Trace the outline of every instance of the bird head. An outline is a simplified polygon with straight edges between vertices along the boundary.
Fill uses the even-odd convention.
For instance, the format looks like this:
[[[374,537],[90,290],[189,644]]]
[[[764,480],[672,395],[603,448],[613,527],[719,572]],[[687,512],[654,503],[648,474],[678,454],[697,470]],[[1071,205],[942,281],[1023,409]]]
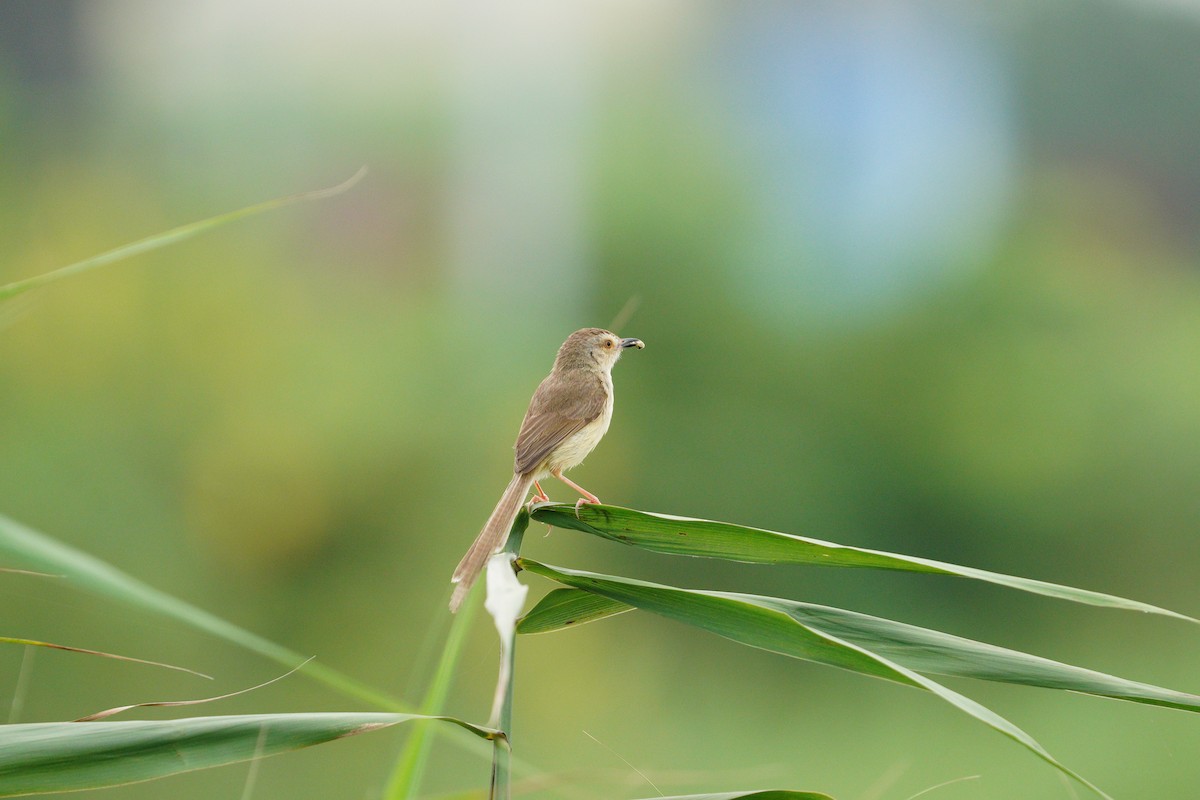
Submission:
[[[555,368],[587,368],[608,370],[615,364],[623,351],[630,348],[643,349],[645,345],[641,340],[634,338],[621,338],[609,331],[597,328],[586,328],[577,331],[570,335],[560,348],[555,364]]]

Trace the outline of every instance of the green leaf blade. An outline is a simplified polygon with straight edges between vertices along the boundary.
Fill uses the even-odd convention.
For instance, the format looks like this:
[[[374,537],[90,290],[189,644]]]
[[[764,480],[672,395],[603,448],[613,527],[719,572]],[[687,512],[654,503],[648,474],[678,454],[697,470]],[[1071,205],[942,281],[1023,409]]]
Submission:
[[[99,559],[0,515],[0,556],[11,558],[24,566],[61,575],[73,586],[127,605],[170,618],[244,648],[290,668],[307,661],[302,655],[250,632],[219,617],[154,588]],[[303,673],[339,691],[382,708],[398,712],[410,712],[401,702],[319,663],[311,662],[304,665]]]
[[[1200,712],[1200,696],[1130,680],[1034,655],[934,630],[843,609],[776,598],[730,594],[777,608],[800,622],[861,646],[919,672],[1068,691],[1192,712]]]
[[[920,674],[867,649],[797,620],[783,609],[785,601],[748,596],[693,591],[628,579],[555,567],[520,558],[522,568],[572,587],[583,589],[717,634],[743,644],[796,658],[824,664],[926,690],[1020,744],[1057,769],[1103,797],[1109,798],[1103,791],[1057,760],[1026,732],[986,707]]]
[[[780,610],[802,623],[863,647],[918,672],[1069,691],[1192,712],[1200,712],[1200,696],[1130,680],[1026,653],[934,630],[843,609],[777,598],[716,592],[702,593],[741,599]],[[526,616],[532,630],[520,632],[540,633],[563,629],[566,620],[585,615],[594,608],[598,618],[632,609],[630,605],[579,589],[555,589],[545,599]]]
[[[534,634],[550,632],[580,625],[631,611],[634,607],[580,589],[560,588],[551,591],[519,621],[517,628],[518,634]]]
[[[844,545],[796,535],[722,522],[647,512],[607,505],[582,505],[577,512],[573,505],[549,503],[535,506],[532,515],[535,520],[552,526],[585,532],[619,543],[668,554],[722,559],[750,563],[808,565],[882,569],[954,576],[990,583],[1012,589],[1088,605],[1156,614],[1199,624],[1200,620],[1150,604],[1099,592],[917,557]]]
[[[0,797],[107,787],[150,780],[184,772],[235,763],[294,750],[416,719],[440,719],[457,725],[488,739],[494,732],[453,718],[384,713],[308,713],[208,717],[155,721],[21,724],[0,726]]]

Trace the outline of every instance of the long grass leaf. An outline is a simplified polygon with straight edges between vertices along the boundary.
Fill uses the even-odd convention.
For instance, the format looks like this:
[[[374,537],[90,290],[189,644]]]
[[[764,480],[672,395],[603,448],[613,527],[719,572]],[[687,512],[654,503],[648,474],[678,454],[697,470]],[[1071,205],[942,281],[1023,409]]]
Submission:
[[[22,293],[56,281],[178,242],[204,232],[238,220],[297,203],[331,197],[347,191],[362,178],[366,171],[365,166],[349,179],[333,187],[280,197],[177,227],[118,247],[100,254],[42,274],[0,286],[0,301],[6,300]]]
[[[178,621],[261,655],[290,668],[307,661],[306,657],[148,585],[103,561],[0,515],[0,556],[8,557],[29,568],[49,571],[63,576],[75,587]],[[303,668],[303,673],[343,693],[385,709],[405,713],[412,712],[402,702],[318,662],[310,662]]]
[[[386,727],[414,719],[432,719],[408,714],[368,713],[305,713],[207,717],[173,720],[114,722],[17,724],[0,726],[0,797],[87,789],[126,784],[272,755]],[[453,718],[439,717],[486,739],[494,732]]]
[[[805,624],[861,646],[919,672],[1070,691],[1200,713],[1200,696],[1139,682],[946,633],[847,610],[778,598],[719,592],[703,592],[708,595],[733,598],[776,609]],[[579,589],[555,589],[526,616],[519,633],[542,633],[565,628],[573,619],[600,618],[632,609],[630,605]]]
[[[885,569],[956,576],[990,583],[1013,589],[1089,605],[1152,613],[1196,623],[1200,620],[1153,605],[1108,594],[928,559],[850,546],[784,533],[721,522],[640,511],[609,505],[582,505],[577,512],[574,505],[550,503],[534,506],[533,519],[553,526],[586,532],[613,541],[662,553],[722,559],[749,563],[796,564]]]
[[[771,604],[756,602],[752,596],[722,594],[681,589],[629,579],[553,567],[526,559],[519,559],[519,566],[568,586],[583,589],[717,634],[743,644],[797,658],[817,662],[927,690],[959,709],[1020,744],[1062,772],[1103,797],[1109,798],[1103,791],[1057,760],[1027,733],[1003,717],[978,703],[920,674],[858,644],[845,640],[799,620]]]
[[[1200,696],[1131,680],[947,633],[843,609],[777,598],[721,593],[712,593],[776,608],[799,622],[861,646],[919,672],[1062,690],[1192,712],[1200,712]]]

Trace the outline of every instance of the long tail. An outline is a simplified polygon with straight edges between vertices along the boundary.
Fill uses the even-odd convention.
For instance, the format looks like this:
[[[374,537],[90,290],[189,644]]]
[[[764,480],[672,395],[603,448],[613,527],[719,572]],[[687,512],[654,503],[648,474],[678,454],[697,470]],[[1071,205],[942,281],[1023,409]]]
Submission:
[[[521,505],[526,496],[533,481],[533,474],[516,474],[510,483],[481,531],[454,571],[452,582],[457,584],[449,605],[451,612],[456,612],[473,584],[481,573],[490,557],[503,546]]]

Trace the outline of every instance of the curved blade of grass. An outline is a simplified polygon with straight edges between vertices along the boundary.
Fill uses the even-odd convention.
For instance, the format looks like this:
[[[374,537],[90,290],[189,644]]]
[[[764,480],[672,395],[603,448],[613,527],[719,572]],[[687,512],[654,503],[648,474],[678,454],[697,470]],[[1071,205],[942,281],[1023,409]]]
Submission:
[[[78,718],[73,722],[90,722],[103,720],[124,712],[141,708],[168,707],[177,707],[206,704],[246,694],[276,683],[290,676],[300,669],[301,665],[287,672],[254,686],[220,695],[204,698],[188,700],[156,701],[138,703],[115,707],[107,709]]]
[[[863,647],[919,672],[1062,690],[1192,712],[1200,712],[1200,696],[1123,678],[1034,655],[922,627],[837,608],[782,599],[740,595],[729,595],[776,608],[799,622]]]
[[[97,788],[139,782],[189,771],[245,761],[261,756],[272,755],[390,726],[414,719],[441,719],[457,725],[484,739],[490,738],[494,732],[454,718],[382,713],[305,713],[207,717],[173,720],[75,723],[39,723],[0,726],[0,797]]]
[[[761,791],[737,792],[667,796],[663,796],[655,798],[647,798],[644,800],[835,800],[828,795],[821,793],[784,790],[759,790]]]
[[[613,541],[663,553],[723,559],[749,563],[798,564],[884,569],[965,577],[1027,592],[1089,605],[1152,613],[1200,624],[1200,620],[1149,604],[1112,595],[917,557],[843,545],[795,535],[722,522],[674,516],[605,505],[582,505],[577,518],[575,505],[551,503],[533,506],[532,519],[557,527],[582,531]]]
[[[555,631],[570,626],[576,626],[633,610],[633,607],[580,589],[560,588],[547,593],[518,623],[517,630],[518,634],[535,634]]]
[[[703,592],[708,595],[738,599],[780,611],[803,624],[855,644],[919,672],[1062,690],[1200,713],[1200,696],[1139,682],[946,633],[847,610],[778,598],[718,592]],[[565,628],[564,621],[576,616],[575,609],[600,615],[609,615],[632,609],[630,605],[578,589],[554,590],[570,593],[544,611],[538,605],[526,617],[540,633]]]
[[[549,566],[526,559],[518,559],[521,567],[571,587],[583,589],[717,634],[743,644],[796,658],[817,662],[927,690],[964,712],[1017,742],[1051,765],[1101,796],[1112,800],[1103,791],[1057,760],[1027,733],[1006,719],[976,702],[920,674],[860,645],[840,638],[791,616],[775,605],[758,601],[775,599],[687,590],[639,581]]]
[[[156,614],[168,617],[247,649],[290,668],[307,661],[304,656],[150,586],[96,558],[0,515],[0,554],[31,568],[60,574],[73,586]],[[310,662],[303,669],[304,673],[338,691],[385,709],[405,713],[412,711],[401,702],[317,662]]]
[[[184,240],[203,232],[238,220],[297,203],[327,198],[343,193],[355,185],[367,173],[364,166],[350,178],[336,186],[277,198],[205,219],[186,224],[118,247],[100,254],[42,274],[0,286],[0,302],[47,284]]]
[[[34,646],[82,654],[102,657],[117,660],[154,666],[187,673],[200,677],[211,680],[211,676],[197,671],[182,667],[154,661],[118,655],[100,651],[20,638],[6,637],[0,637],[0,643],[29,646]]]

